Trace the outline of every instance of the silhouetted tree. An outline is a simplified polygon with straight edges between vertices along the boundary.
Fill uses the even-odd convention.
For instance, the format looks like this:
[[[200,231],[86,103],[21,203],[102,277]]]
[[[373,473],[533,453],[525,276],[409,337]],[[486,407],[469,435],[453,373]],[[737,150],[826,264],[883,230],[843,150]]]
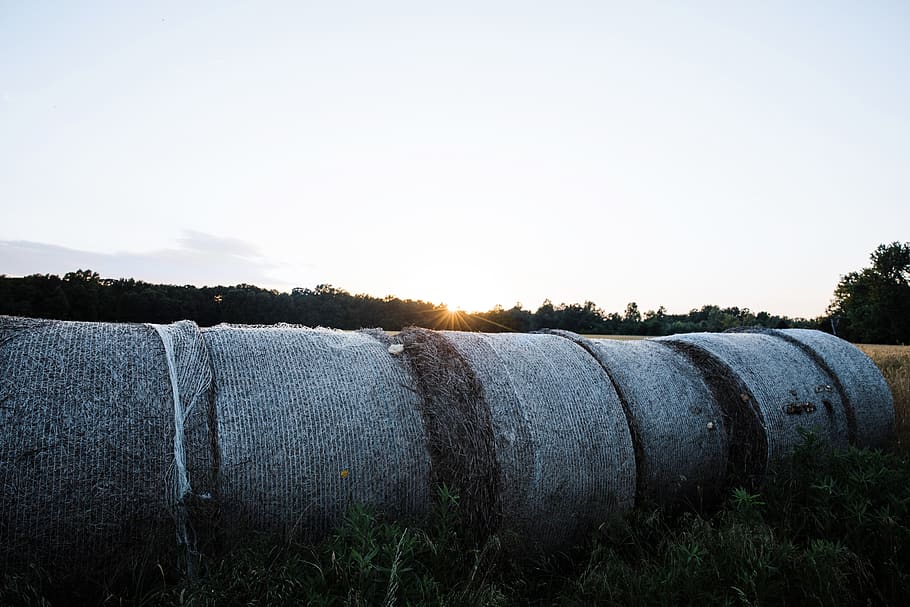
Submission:
[[[910,344],[910,243],[894,242],[888,245],[880,244],[870,256],[872,266],[848,274],[842,277],[837,286],[828,312],[836,321],[838,334],[853,341],[871,343]]]

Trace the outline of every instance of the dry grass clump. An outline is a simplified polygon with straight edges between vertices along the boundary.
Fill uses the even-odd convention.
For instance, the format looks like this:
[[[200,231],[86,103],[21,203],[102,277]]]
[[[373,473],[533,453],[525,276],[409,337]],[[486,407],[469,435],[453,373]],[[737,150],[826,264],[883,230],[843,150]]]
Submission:
[[[891,391],[894,401],[896,446],[898,450],[907,451],[910,447],[910,346],[872,345],[857,345],[861,350],[871,358],[880,369]]]

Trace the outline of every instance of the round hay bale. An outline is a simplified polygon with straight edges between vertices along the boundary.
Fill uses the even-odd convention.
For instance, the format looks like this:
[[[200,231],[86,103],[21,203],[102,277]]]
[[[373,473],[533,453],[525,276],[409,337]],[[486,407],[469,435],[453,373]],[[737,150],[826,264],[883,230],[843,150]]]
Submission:
[[[634,502],[636,468],[631,436],[617,394],[600,366],[581,347],[552,334],[487,334],[444,332],[445,337],[470,366],[479,383],[484,401],[489,406],[496,462],[500,473],[498,505],[502,530],[516,534],[523,544],[545,550],[568,546],[613,513],[629,510]]]
[[[758,414],[767,445],[766,463],[789,454],[803,439],[804,433],[811,432],[831,447],[840,448],[848,446],[848,425],[846,408],[842,399],[833,386],[835,379],[801,348],[789,342],[770,335],[755,333],[696,333],[659,338],[655,341],[665,342],[689,353],[701,361],[714,360],[727,367],[742,385],[741,399],[744,406],[752,407]]]
[[[420,410],[424,423],[432,465],[431,482],[432,486],[445,485],[455,490],[459,496],[459,509],[466,532],[475,538],[483,538],[496,530],[499,523],[499,491],[500,473],[495,454],[492,421],[489,407],[483,397],[481,385],[469,364],[441,333],[411,326],[399,333],[394,340],[403,346],[403,352],[410,365],[421,400]]]
[[[145,560],[177,556],[178,543],[193,552],[193,521],[187,518],[187,504],[210,490],[211,438],[206,394],[208,362],[197,325],[187,322],[156,328],[148,325],[67,322],[0,317],[0,486],[0,561],[11,567],[34,562],[51,571],[76,574],[81,577],[110,579],[125,570],[141,567]],[[183,437],[174,433],[177,424],[185,427]],[[177,410],[184,414],[180,424],[174,419]],[[162,339],[170,340],[169,353]]]
[[[783,339],[799,347],[832,377],[834,387],[845,406],[849,442],[859,447],[881,448],[886,446],[893,437],[895,415],[893,397],[881,372],[872,360],[856,346],[842,339],[821,331],[804,329],[790,329],[780,330],[757,328],[743,328],[736,331],[764,333]]]
[[[290,326],[252,327],[221,325],[203,331],[213,361],[218,439],[218,484],[223,528],[233,534],[228,540],[238,541],[244,534],[260,532],[279,538],[315,541],[337,525],[351,504],[362,503],[393,516],[408,517],[425,513],[429,506],[428,484],[430,464],[417,393],[404,361],[385,344],[368,334]]]
[[[569,331],[553,330],[553,334],[567,338],[580,345],[596,359],[606,372],[618,394],[628,421],[636,454],[637,468],[637,492],[639,501],[652,501],[662,505],[699,504],[702,500],[715,498],[726,479],[728,460],[725,416],[710,387],[698,369],[688,357],[660,342],[647,340],[633,341],[620,341],[608,339],[588,339]]]

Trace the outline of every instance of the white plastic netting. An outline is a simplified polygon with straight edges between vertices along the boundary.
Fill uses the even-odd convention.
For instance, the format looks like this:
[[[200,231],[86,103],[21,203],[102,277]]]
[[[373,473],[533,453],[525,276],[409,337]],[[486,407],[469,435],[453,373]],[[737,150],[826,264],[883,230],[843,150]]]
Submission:
[[[210,360],[199,329],[194,323],[183,321],[167,325],[151,325],[161,340],[165,356],[173,406],[174,426],[172,508],[178,545],[187,552],[187,568],[191,576],[199,556],[194,524],[208,526],[206,502],[212,501],[213,474],[214,461],[212,456],[214,416],[209,400],[213,378]]]

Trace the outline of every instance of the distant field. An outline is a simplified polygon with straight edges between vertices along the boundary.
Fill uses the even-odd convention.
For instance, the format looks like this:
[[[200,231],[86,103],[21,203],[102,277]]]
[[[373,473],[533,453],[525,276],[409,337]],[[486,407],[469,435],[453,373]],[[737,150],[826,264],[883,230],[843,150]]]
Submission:
[[[895,407],[897,444],[898,450],[906,452],[910,450],[910,346],[896,346],[859,344],[858,346],[873,360],[880,369],[893,394]]]
[[[606,335],[584,334],[583,336],[588,338],[595,339],[602,339],[625,340],[639,340],[644,339],[648,336],[632,335]]]

